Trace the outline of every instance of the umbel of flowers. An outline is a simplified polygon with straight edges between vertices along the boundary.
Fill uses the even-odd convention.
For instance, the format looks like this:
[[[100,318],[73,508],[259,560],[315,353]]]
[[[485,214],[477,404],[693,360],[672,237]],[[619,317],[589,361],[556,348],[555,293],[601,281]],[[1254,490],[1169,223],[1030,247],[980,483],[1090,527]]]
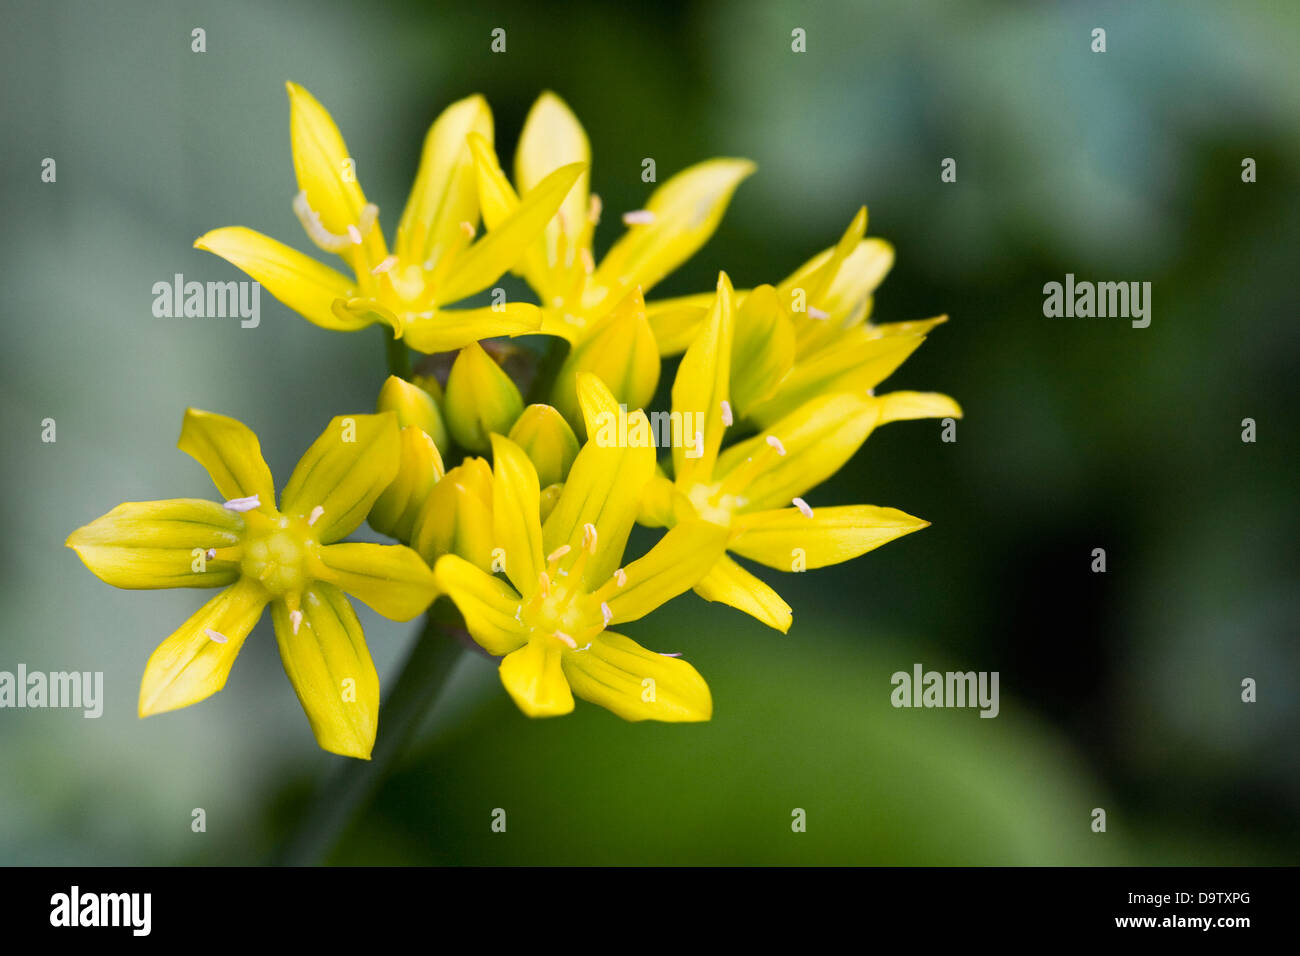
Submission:
[[[306,452],[278,496],[254,432],[234,418],[189,408],[178,445],[209,471],[217,497],[122,504],[71,534],[66,542],[102,581],[121,588],[195,587],[217,592],[147,659],[138,702],[141,717],[195,704],[222,688],[243,642],[268,606],[284,668],[322,749],[368,759],[378,730],[380,683],[349,595],[395,621],[413,620],[437,600],[452,601],[473,641],[499,659],[502,685],[525,715],[564,715],[582,698],[629,720],[709,720],[714,706],[706,680],[681,656],[648,649],[619,631],[688,591],[728,605],[783,633],[792,626],[793,610],[767,582],[735,559],[789,573],[844,562],[928,524],[893,507],[818,502],[817,487],[851,459],[876,427],[898,420],[961,415],[945,394],[876,390],[945,317],[881,325],[871,322],[873,295],[894,261],[890,245],[867,236],[864,207],[837,241],[778,282],[737,290],[724,272],[708,293],[646,301],[654,286],[708,242],[752,162],[713,158],[679,172],[621,217],[622,232],[597,259],[595,236],[605,212],[593,186],[590,144],[584,129],[560,97],[544,92],[526,118],[509,177],[496,158],[492,113],[481,95],[453,102],[429,129],[414,184],[389,245],[331,115],[309,92],[290,82],[290,135],[298,190],[292,206],[312,244],[342,261],[338,268],[246,227],[217,228],[194,243],[234,264],[310,323],[344,333],[379,324],[387,330],[390,375],[376,379],[377,411],[336,416]],[[491,288],[509,271],[523,278],[538,300],[461,305]],[[668,413],[647,413],[666,357],[680,355]],[[664,532],[644,554],[628,554],[629,535],[636,524]],[[392,544],[345,541],[364,520]],[[545,357],[508,342],[519,335],[547,345]]]

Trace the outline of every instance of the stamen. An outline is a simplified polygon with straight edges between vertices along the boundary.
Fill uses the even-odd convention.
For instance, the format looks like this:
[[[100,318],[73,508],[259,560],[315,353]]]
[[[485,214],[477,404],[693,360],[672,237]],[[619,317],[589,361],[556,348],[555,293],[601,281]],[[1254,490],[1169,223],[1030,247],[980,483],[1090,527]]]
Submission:
[[[582,247],[580,251],[580,257],[584,272],[588,275],[592,274],[595,270],[595,263],[591,251],[586,247]]]
[[[597,548],[598,533],[596,527],[591,523],[585,523],[584,527],[583,546],[586,551],[594,555]]]
[[[206,553],[206,560],[211,561],[216,559],[216,555],[217,553],[215,548],[209,548]]]
[[[766,443],[777,452],[778,455],[784,457],[786,454],[786,450],[780,439],[773,435],[766,436]]]
[[[721,407],[722,421],[724,426],[729,427],[735,424],[731,407],[727,400],[721,400]]]
[[[347,229],[348,235],[353,245],[362,245],[364,238],[358,226],[354,224],[348,224]]]
[[[245,497],[232,499],[225,502],[223,506],[225,509],[239,512],[245,512],[253,510],[261,506],[260,497],[256,494]]]
[[[394,255],[390,255],[370,270],[372,275],[378,275],[390,271],[399,261],[398,257]]]
[[[204,631],[205,635],[215,642],[221,644],[226,644],[228,640],[226,636],[210,628],[205,628]]]
[[[658,652],[660,656],[663,656],[673,658],[679,658],[682,656],[682,652]]]
[[[561,631],[557,630],[553,632],[553,636],[560,640],[572,649],[577,649],[577,645],[575,640],[567,634]]]
[[[621,588],[625,586],[627,582],[627,577],[624,568],[620,568],[615,571],[614,575],[617,587]]]
[[[549,575],[545,572],[539,573],[539,594],[544,598],[549,597],[551,589],[551,580]]]
[[[613,613],[607,602],[601,602],[601,609],[605,625],[607,626],[612,622]]]
[[[291,621],[293,634],[298,634],[303,617],[303,613],[299,610],[295,609],[290,612],[289,616]]]
[[[623,213],[622,220],[625,226],[642,225],[652,224],[655,220],[655,215],[652,211],[646,210],[634,210]]]
[[[810,519],[814,517],[814,511],[803,498],[799,497],[792,498],[792,503],[805,517]]]
[[[323,506],[318,505],[313,508],[310,514],[308,521],[308,526],[314,526],[315,522],[323,515],[324,511]]]
[[[473,240],[476,234],[475,226],[470,221],[462,221],[458,224],[461,230],[469,240]]]
[[[548,555],[546,560],[548,565],[552,565],[556,563],[563,557],[570,552],[571,548],[566,544],[558,548]]]
[[[588,221],[594,226],[598,224],[603,210],[603,202],[598,194],[592,193],[589,198],[587,214]]]
[[[807,315],[811,318],[817,320],[825,320],[830,317],[828,313],[816,307],[809,305],[807,308]]]

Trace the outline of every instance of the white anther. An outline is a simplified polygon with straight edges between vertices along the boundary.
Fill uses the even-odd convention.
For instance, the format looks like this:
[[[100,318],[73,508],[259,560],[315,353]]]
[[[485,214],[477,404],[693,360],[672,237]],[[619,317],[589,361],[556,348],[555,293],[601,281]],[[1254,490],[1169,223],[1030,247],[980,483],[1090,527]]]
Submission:
[[[216,556],[216,548],[209,548],[206,553],[206,559],[209,561],[215,560]]]
[[[807,308],[807,315],[811,318],[817,320],[825,320],[829,318],[829,313],[810,305]]]
[[[579,253],[584,272],[589,275],[595,271],[595,263],[590,249],[583,247]]]
[[[354,224],[348,224],[347,231],[349,237],[353,245],[361,245],[365,240],[358,226]]]
[[[601,602],[601,609],[605,625],[607,626],[612,622],[613,613],[609,606],[606,602]]]
[[[779,456],[784,457],[786,454],[786,450],[780,439],[773,435],[766,436],[766,443],[777,452]]]
[[[619,568],[614,573],[617,587],[621,588],[625,586],[627,582],[627,577],[623,568]]]
[[[396,255],[390,255],[369,271],[374,275],[378,275],[390,271],[400,261]]]
[[[559,560],[571,551],[571,547],[566,544],[558,548],[548,555],[546,559],[548,564]]]
[[[596,527],[591,523],[584,523],[583,547],[589,552],[594,554],[597,547],[598,535]]]
[[[226,501],[223,506],[225,509],[239,512],[245,512],[253,510],[260,507],[261,503],[258,494],[240,498],[236,498]]]
[[[324,511],[323,506],[318,505],[314,507],[309,516],[308,521],[308,526],[314,526],[315,522],[323,515]]]
[[[475,226],[470,221],[461,221],[458,226],[468,239],[473,240],[476,234]]]
[[[593,225],[598,224],[600,219],[603,208],[602,200],[598,194],[592,193],[589,198],[587,214],[588,221]]]
[[[560,640],[572,649],[577,649],[576,641],[571,637],[565,633],[557,630],[558,631],[553,632],[553,636]]]
[[[682,652],[657,652],[662,656],[673,658],[678,658],[682,656]]]
[[[623,213],[622,220],[625,226],[642,225],[652,224],[655,220],[655,215],[652,211],[646,210],[634,210]]]
[[[205,635],[213,641],[220,644],[226,644],[228,640],[226,636],[210,628],[205,628],[204,631]]]
[[[814,511],[802,497],[796,497],[792,499],[792,503],[805,517],[810,519],[814,517]]]
[[[734,420],[732,410],[728,401],[722,399],[721,404],[721,412],[723,425],[729,427],[734,424]]]
[[[303,613],[299,610],[296,609],[291,611],[289,616],[291,621],[292,629],[293,634],[298,634],[303,617]]]

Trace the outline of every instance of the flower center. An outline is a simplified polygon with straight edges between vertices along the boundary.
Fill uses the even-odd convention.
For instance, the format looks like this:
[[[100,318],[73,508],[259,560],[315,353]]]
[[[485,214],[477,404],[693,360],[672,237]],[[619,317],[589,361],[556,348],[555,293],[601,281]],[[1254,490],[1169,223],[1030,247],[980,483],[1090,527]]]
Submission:
[[[580,650],[605,627],[608,619],[607,608],[602,604],[597,604],[582,582],[582,573],[591,555],[595,553],[597,534],[593,524],[584,526],[583,544],[576,557],[569,562],[567,567],[561,567],[572,549],[566,544],[547,557],[547,570],[540,572],[537,591],[520,607],[520,621],[529,628],[532,635],[556,640],[570,650]]]
[[[281,518],[265,520],[265,527],[253,527],[245,542],[241,565],[243,575],[257,580],[272,597],[279,597],[291,592],[300,592],[306,589],[314,575],[309,572],[311,560],[315,553],[316,543],[306,520]]]

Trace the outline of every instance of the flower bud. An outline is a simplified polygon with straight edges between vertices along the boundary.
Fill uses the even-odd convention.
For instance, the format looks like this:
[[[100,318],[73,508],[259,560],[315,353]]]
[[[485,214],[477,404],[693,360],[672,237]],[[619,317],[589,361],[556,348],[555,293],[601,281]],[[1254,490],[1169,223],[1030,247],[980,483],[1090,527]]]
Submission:
[[[514,383],[476,341],[461,350],[452,367],[447,383],[444,404],[447,425],[451,436],[460,446],[469,450],[483,452],[490,448],[489,434],[506,435],[523,411],[522,397]]]
[[[491,470],[485,459],[474,457],[451,469],[431,488],[415,520],[410,544],[430,566],[443,554],[454,553],[486,571],[491,571],[494,540],[492,509],[493,492]]]
[[[563,482],[579,450],[579,444],[570,426],[554,408],[547,405],[535,404],[527,407],[511,429],[507,437],[521,447],[536,468],[541,487]]]
[[[410,383],[396,376],[390,376],[380,390],[377,406],[378,411],[392,411],[396,413],[399,426],[403,428],[414,426],[424,431],[433,441],[439,451],[449,448],[447,431],[435,397],[442,393],[434,378],[421,377]],[[431,394],[429,384],[438,390]]]

